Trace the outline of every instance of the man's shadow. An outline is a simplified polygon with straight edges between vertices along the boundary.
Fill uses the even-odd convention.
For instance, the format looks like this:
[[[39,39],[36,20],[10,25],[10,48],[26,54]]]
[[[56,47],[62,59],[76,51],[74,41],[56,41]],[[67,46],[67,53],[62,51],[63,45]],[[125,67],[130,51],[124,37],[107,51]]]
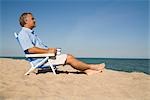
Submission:
[[[56,73],[57,74],[68,74],[72,73],[73,74],[86,74],[84,72],[76,71],[66,71],[58,70],[57,68]],[[44,73],[42,74],[46,73],[51,72],[53,71],[49,68],[42,68],[41,70],[40,68],[36,74],[41,74]]]

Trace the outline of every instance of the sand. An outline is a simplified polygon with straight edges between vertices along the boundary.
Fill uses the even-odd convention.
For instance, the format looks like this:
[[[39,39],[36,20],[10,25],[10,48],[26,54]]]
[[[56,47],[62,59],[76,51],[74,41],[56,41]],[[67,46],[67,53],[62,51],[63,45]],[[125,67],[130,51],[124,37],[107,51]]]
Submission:
[[[148,75],[143,73],[131,72],[133,73],[122,72],[105,69],[103,73],[96,74],[89,76],[86,75],[76,70],[71,68],[69,65],[63,66],[59,66],[60,73],[56,75],[53,75],[52,72],[47,71],[41,72],[40,73],[36,75],[32,74],[33,75],[24,76],[24,73],[28,70],[30,66],[28,62],[24,60],[18,60],[5,58],[1,58],[0,61],[0,100],[150,100],[150,75]]]

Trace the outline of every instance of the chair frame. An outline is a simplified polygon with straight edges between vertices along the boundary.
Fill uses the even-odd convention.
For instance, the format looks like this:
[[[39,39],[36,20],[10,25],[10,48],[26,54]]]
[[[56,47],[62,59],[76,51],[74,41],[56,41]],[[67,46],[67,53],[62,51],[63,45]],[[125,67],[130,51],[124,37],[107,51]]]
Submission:
[[[25,54],[25,57],[28,58],[45,58],[43,60],[34,66],[32,62],[30,62],[31,66],[31,68],[23,75],[28,75],[32,72],[36,70],[34,69],[36,69],[40,66],[48,61],[48,66],[51,68],[54,75],[56,74],[55,69],[53,65],[50,61],[51,57],[54,57],[56,55],[53,53],[46,53],[42,54]],[[14,33],[15,37],[19,43],[20,45],[21,47],[21,45],[18,38],[18,34],[16,32]]]

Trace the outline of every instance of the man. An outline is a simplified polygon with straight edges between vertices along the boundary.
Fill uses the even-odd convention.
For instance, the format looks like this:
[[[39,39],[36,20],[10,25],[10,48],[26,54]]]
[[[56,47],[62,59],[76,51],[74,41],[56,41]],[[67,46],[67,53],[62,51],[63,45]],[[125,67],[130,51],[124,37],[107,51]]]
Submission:
[[[45,45],[42,42],[37,36],[32,29],[36,26],[36,22],[32,14],[33,13],[23,13],[20,17],[19,21],[21,26],[22,26],[22,29],[18,35],[19,40],[22,47],[25,53],[40,54],[43,53],[54,53],[56,54],[57,50],[56,48],[49,48]],[[88,75],[94,74],[102,72],[105,66],[105,64],[87,64],[78,60],[73,56],[69,54],[59,54],[61,55],[56,55],[55,59],[52,63],[55,64],[68,64],[72,66],[72,67],[76,69],[84,72]],[[42,60],[43,59],[31,59],[31,62],[32,60],[33,64],[35,64]]]

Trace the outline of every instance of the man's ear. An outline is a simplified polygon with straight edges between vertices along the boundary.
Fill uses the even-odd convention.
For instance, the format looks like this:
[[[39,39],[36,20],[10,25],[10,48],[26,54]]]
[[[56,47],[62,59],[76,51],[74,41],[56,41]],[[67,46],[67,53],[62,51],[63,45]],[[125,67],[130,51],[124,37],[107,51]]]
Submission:
[[[27,23],[27,18],[26,19],[25,17],[24,22]]]

